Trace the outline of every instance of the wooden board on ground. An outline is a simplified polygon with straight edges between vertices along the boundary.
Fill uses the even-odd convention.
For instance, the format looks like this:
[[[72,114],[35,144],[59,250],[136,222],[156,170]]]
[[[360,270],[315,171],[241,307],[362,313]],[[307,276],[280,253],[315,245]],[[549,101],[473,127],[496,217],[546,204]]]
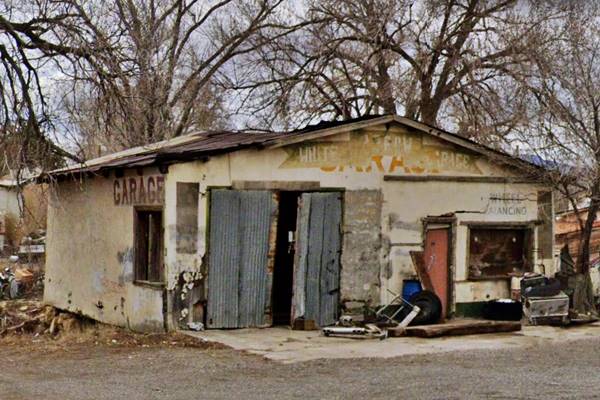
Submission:
[[[424,255],[424,251],[409,251],[410,255],[418,277],[424,290],[434,291],[432,282],[425,264]]]
[[[462,320],[442,324],[415,326],[410,326],[406,328],[394,328],[388,329],[388,336],[393,337],[409,336],[427,338],[432,338],[444,336],[453,336],[477,334],[494,333],[521,331],[521,323],[517,321],[497,321],[475,320]]]

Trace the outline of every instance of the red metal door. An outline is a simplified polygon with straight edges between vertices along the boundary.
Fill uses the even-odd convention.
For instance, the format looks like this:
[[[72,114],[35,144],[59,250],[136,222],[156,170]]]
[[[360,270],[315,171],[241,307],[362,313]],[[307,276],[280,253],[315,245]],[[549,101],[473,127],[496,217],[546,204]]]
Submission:
[[[449,232],[449,228],[437,228],[426,230],[426,236],[424,254],[424,263],[432,284],[435,294],[440,298],[442,305],[442,318],[446,317],[448,308],[449,280],[448,252]]]

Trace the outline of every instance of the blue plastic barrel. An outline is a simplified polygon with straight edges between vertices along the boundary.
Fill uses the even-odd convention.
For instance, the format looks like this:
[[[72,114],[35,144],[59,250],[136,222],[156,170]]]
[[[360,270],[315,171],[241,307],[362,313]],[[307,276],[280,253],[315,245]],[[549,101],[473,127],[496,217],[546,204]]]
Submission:
[[[412,295],[421,291],[422,291],[421,285],[419,280],[411,279],[404,279],[403,282],[402,297],[406,300],[410,299]]]

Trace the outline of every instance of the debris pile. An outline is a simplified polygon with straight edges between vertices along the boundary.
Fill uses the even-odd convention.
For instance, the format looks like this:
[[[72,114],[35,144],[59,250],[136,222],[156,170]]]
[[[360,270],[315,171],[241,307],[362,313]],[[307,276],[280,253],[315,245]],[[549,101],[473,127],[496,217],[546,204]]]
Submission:
[[[19,256],[33,260],[39,259],[44,256],[45,252],[46,231],[41,229],[32,232],[28,235],[23,238],[19,246],[18,251]]]
[[[10,333],[19,334],[49,335],[53,336],[62,331],[67,331],[71,332],[77,330],[81,331],[83,327],[91,322],[82,317],[69,313],[60,311],[51,306],[43,305],[36,301],[20,300],[22,301],[4,301],[0,302],[0,337]]]
[[[0,301],[0,345],[18,343],[21,347],[28,344],[38,346],[42,345],[48,348],[59,348],[65,350],[77,345],[87,346],[91,345],[141,347],[189,347],[203,349],[221,349],[227,347],[217,343],[209,342],[178,333],[136,333],[124,328],[103,324],[80,315],[60,310],[48,305],[44,305],[41,301],[17,299],[17,300]]]

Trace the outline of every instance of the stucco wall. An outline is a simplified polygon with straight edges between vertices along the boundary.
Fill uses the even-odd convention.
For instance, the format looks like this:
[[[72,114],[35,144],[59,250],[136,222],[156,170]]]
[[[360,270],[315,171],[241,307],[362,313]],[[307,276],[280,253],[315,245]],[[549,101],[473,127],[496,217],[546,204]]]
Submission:
[[[197,272],[201,270],[203,255],[206,250],[207,194],[211,187],[226,187],[286,189],[305,186],[345,190],[342,262],[341,297],[346,307],[353,308],[365,303],[372,305],[389,300],[388,288],[397,293],[401,291],[403,279],[415,277],[409,250],[422,250],[423,234],[423,218],[450,213],[456,214],[455,248],[451,266],[456,284],[454,302],[473,302],[509,296],[509,288],[506,280],[470,282],[467,277],[467,245],[468,227],[460,224],[471,221],[484,222],[531,222],[539,220],[538,194],[546,188],[533,184],[481,183],[449,181],[445,182],[385,181],[384,176],[413,176],[426,175],[488,177],[515,176],[515,172],[501,167],[477,155],[427,136],[422,138],[399,127],[392,127],[388,132],[383,127],[353,133],[338,135],[330,139],[267,150],[247,150],[212,158],[208,161],[171,165],[167,179],[167,198],[169,287],[174,288],[178,277],[183,271]],[[175,186],[177,182],[199,182],[200,188],[198,253],[194,255],[177,254],[175,240]],[[552,272],[551,254],[540,258],[538,232],[552,242],[551,228],[542,230],[535,225],[534,250],[536,265],[544,264],[547,274]],[[394,145],[373,145],[374,140],[384,141],[390,131],[401,134]],[[349,146],[350,152],[340,149]],[[339,148],[332,150],[332,144]]]
[[[16,189],[11,189],[3,187],[0,187],[0,213],[6,213],[18,217],[20,211],[19,208],[19,198],[18,193]]]
[[[163,306],[167,313],[165,323],[170,328],[184,324],[191,310],[186,308],[203,297],[206,274],[205,254],[207,250],[208,194],[212,187],[297,190],[321,188],[344,190],[344,217],[342,254],[341,299],[346,308],[358,308],[365,303],[373,306],[389,299],[387,288],[397,293],[402,290],[402,280],[416,275],[408,251],[423,249],[423,218],[451,213],[455,216],[452,268],[455,284],[454,303],[465,303],[509,296],[506,280],[498,281],[472,282],[467,277],[467,222],[520,222],[533,223],[540,220],[538,199],[549,199],[539,195],[545,188],[533,184],[481,183],[452,181],[452,177],[497,177],[514,176],[515,172],[501,167],[470,151],[443,142],[435,138],[393,125],[342,134],[312,142],[261,150],[248,150],[212,157],[207,161],[188,162],[170,165],[165,180],[164,220],[165,234],[165,276],[167,296],[163,300],[161,291],[134,285],[132,281],[133,206],[115,205],[113,193],[113,177],[98,177],[81,183],[60,183],[49,209],[46,299],[57,306],[81,312],[103,321],[134,328],[163,327]],[[177,182],[198,183],[198,239],[194,254],[177,252]],[[547,274],[552,272],[551,254],[545,255],[539,250],[553,240],[551,228],[540,229],[540,225],[533,225],[535,234],[533,248],[536,265],[545,264]],[[425,176],[446,176],[449,181],[427,181],[391,180],[384,177]],[[552,217],[544,221],[552,225]]]
[[[44,300],[57,307],[86,315],[103,322],[142,331],[163,331],[163,314],[162,289],[134,284],[133,258],[134,204],[115,204],[115,176],[106,177],[88,178],[79,182],[67,181],[52,186],[48,212],[46,266]],[[136,171],[127,171],[125,177],[117,180],[141,178]],[[143,170],[144,176],[159,174],[154,170]]]
[[[19,199],[19,195],[16,188],[0,187],[0,251],[2,251],[7,243],[12,238],[7,238],[6,226],[7,218],[11,218],[13,222],[17,222],[20,214]]]
[[[402,280],[415,274],[409,250],[420,250],[423,239],[423,227],[422,218],[452,213],[456,216],[454,257],[451,261],[451,267],[454,272],[455,289],[454,300],[457,303],[485,301],[492,299],[510,297],[508,280],[468,281],[468,222],[487,223],[505,223],[532,222],[538,220],[538,192],[543,189],[537,185],[520,184],[463,183],[449,182],[385,182],[384,187],[384,235],[388,237],[391,244],[390,255],[391,273],[384,284],[391,289],[396,290],[401,287]],[[534,225],[534,237],[533,250],[535,269],[549,274],[553,273],[552,253],[540,254],[538,232],[542,232],[540,225]],[[552,241],[551,229],[542,231],[548,241]],[[389,294],[382,290],[382,300],[389,299]],[[501,194],[512,200],[498,200]]]

